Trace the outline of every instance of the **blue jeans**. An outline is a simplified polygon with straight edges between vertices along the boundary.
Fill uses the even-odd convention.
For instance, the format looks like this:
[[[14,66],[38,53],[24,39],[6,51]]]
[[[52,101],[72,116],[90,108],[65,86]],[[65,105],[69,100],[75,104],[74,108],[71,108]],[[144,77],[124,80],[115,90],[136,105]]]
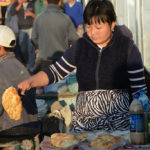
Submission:
[[[24,62],[25,60],[24,64],[27,66],[29,70],[33,68],[34,67],[36,55],[35,54],[35,48],[31,41],[31,35],[32,29],[30,28],[31,29],[19,30],[19,43],[21,52],[24,57]]]

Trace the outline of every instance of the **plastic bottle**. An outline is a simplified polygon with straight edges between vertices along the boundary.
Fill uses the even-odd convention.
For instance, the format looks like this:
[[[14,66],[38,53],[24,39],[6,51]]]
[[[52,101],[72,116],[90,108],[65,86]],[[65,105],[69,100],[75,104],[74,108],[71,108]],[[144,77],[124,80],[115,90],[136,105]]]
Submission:
[[[136,94],[134,95],[133,96],[133,100],[131,104],[129,109],[130,115],[130,136],[131,144],[135,144],[140,145],[144,144],[144,136],[145,138],[144,133],[144,112],[143,107],[141,103],[138,99],[139,96]]]
[[[147,143],[149,143],[150,141],[150,113],[148,113],[148,138]]]
[[[144,123],[145,137],[145,143],[146,145],[149,141],[150,135],[150,108],[149,99],[146,94],[146,91],[144,90],[140,90],[140,93],[139,100],[142,104],[144,109]]]

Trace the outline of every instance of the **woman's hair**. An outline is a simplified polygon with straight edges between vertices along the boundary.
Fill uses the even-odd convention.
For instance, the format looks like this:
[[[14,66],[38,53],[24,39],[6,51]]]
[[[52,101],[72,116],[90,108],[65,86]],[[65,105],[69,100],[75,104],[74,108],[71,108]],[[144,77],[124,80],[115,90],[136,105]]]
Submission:
[[[107,22],[111,25],[113,21],[116,21],[116,14],[114,10],[113,4],[108,0],[90,0],[86,7],[85,8],[83,16],[84,18],[84,23],[86,24],[90,24],[88,25],[92,24],[92,20],[94,17],[95,23],[100,23],[102,21],[103,23]]]

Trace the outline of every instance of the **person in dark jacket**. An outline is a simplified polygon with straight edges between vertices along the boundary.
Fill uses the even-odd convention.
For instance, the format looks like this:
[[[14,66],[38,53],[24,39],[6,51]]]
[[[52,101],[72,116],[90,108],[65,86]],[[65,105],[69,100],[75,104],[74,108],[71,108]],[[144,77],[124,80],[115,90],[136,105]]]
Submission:
[[[47,66],[52,62],[54,62],[59,59],[64,53],[67,48],[71,45],[79,38],[77,34],[76,35],[76,30],[70,18],[65,14],[64,14],[62,10],[58,4],[61,0],[46,0],[47,7],[45,11],[38,15],[34,21],[32,33],[32,40],[35,45],[36,49],[38,49],[37,60],[38,60],[36,64],[34,69],[34,73],[36,73],[44,67],[42,66]],[[56,83],[58,84],[48,86],[47,85],[44,89],[45,93],[46,93],[52,89],[54,89],[58,85],[58,88],[61,82],[60,82]],[[66,82],[64,81],[66,80],[62,81],[62,82]]]
[[[46,0],[47,7],[45,11],[44,11],[39,15],[38,15],[34,21],[32,33],[32,40],[36,47],[36,49],[40,49],[39,50],[40,59],[45,60],[52,60],[56,61],[57,60],[62,56],[66,49],[78,39],[75,28],[71,20],[67,15],[63,13],[61,8],[58,6],[59,0]]]
[[[19,30],[18,38],[20,49],[21,52],[23,57],[24,57],[23,60],[21,60],[28,69],[32,72],[34,67],[36,55],[35,52],[35,48],[33,44],[32,45],[31,36],[33,23],[36,16],[35,17],[34,9],[34,5],[33,1],[25,0],[17,0],[17,1],[13,3],[10,9],[10,15],[13,16],[17,15],[18,20],[18,24]],[[22,59],[21,57],[20,59]]]
[[[14,52],[13,54],[13,49],[15,46],[16,42],[16,38],[14,33],[9,27],[2,25],[0,25],[0,76],[0,147],[7,147],[12,146],[17,148],[19,146],[23,146],[22,149],[29,149],[34,147],[38,142],[38,135],[40,131],[40,124],[37,117],[37,108],[35,100],[35,89],[33,88],[26,92],[24,96],[22,98],[21,96],[22,106],[23,106],[22,111],[21,118],[18,120],[14,120],[10,119],[7,113],[4,109],[2,103],[2,96],[5,90],[11,86],[15,87],[17,90],[17,84],[22,81],[30,77],[30,75],[26,68],[16,58]],[[30,148],[26,145],[26,140],[27,142],[31,146]]]
[[[42,86],[49,84],[54,83],[62,79],[76,69],[76,74],[79,87],[78,92],[75,108],[73,115],[73,120],[72,122],[74,131],[77,132],[99,130],[113,131],[118,130],[129,130],[129,106],[132,99],[131,96],[139,92],[140,89],[146,89],[144,74],[144,70],[140,52],[137,47],[132,40],[131,35],[128,29],[124,26],[116,25],[116,14],[113,7],[112,3],[108,0],[91,0],[85,8],[84,13],[84,22],[86,26],[86,32],[83,36],[83,38],[78,39],[65,53],[61,59],[47,68],[28,79],[18,84],[18,87],[23,95],[26,90],[28,90],[33,87]]]

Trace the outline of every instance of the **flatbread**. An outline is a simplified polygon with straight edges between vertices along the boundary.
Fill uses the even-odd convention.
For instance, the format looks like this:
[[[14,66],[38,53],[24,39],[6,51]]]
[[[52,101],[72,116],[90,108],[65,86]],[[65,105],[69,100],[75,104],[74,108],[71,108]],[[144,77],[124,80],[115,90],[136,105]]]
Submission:
[[[75,135],[66,133],[55,133],[51,136],[50,140],[50,144],[55,148],[61,148],[61,149],[70,147],[71,146],[78,143],[78,141],[80,140],[76,139]]]
[[[12,87],[7,88],[4,92],[2,96],[2,104],[4,108],[4,109],[7,113],[10,119],[17,120],[19,120],[21,118],[22,108],[22,102],[20,96],[19,96],[17,91],[14,87],[10,86]]]
[[[84,140],[87,136],[87,134],[76,135],[67,133],[55,133],[51,135],[50,142],[51,146],[54,148],[64,149],[76,144],[77,144],[82,140]]]
[[[107,134],[103,134],[98,136],[90,142],[90,147],[97,149],[110,149],[113,145],[118,143],[119,142],[123,140],[123,138],[121,137],[119,137]]]

